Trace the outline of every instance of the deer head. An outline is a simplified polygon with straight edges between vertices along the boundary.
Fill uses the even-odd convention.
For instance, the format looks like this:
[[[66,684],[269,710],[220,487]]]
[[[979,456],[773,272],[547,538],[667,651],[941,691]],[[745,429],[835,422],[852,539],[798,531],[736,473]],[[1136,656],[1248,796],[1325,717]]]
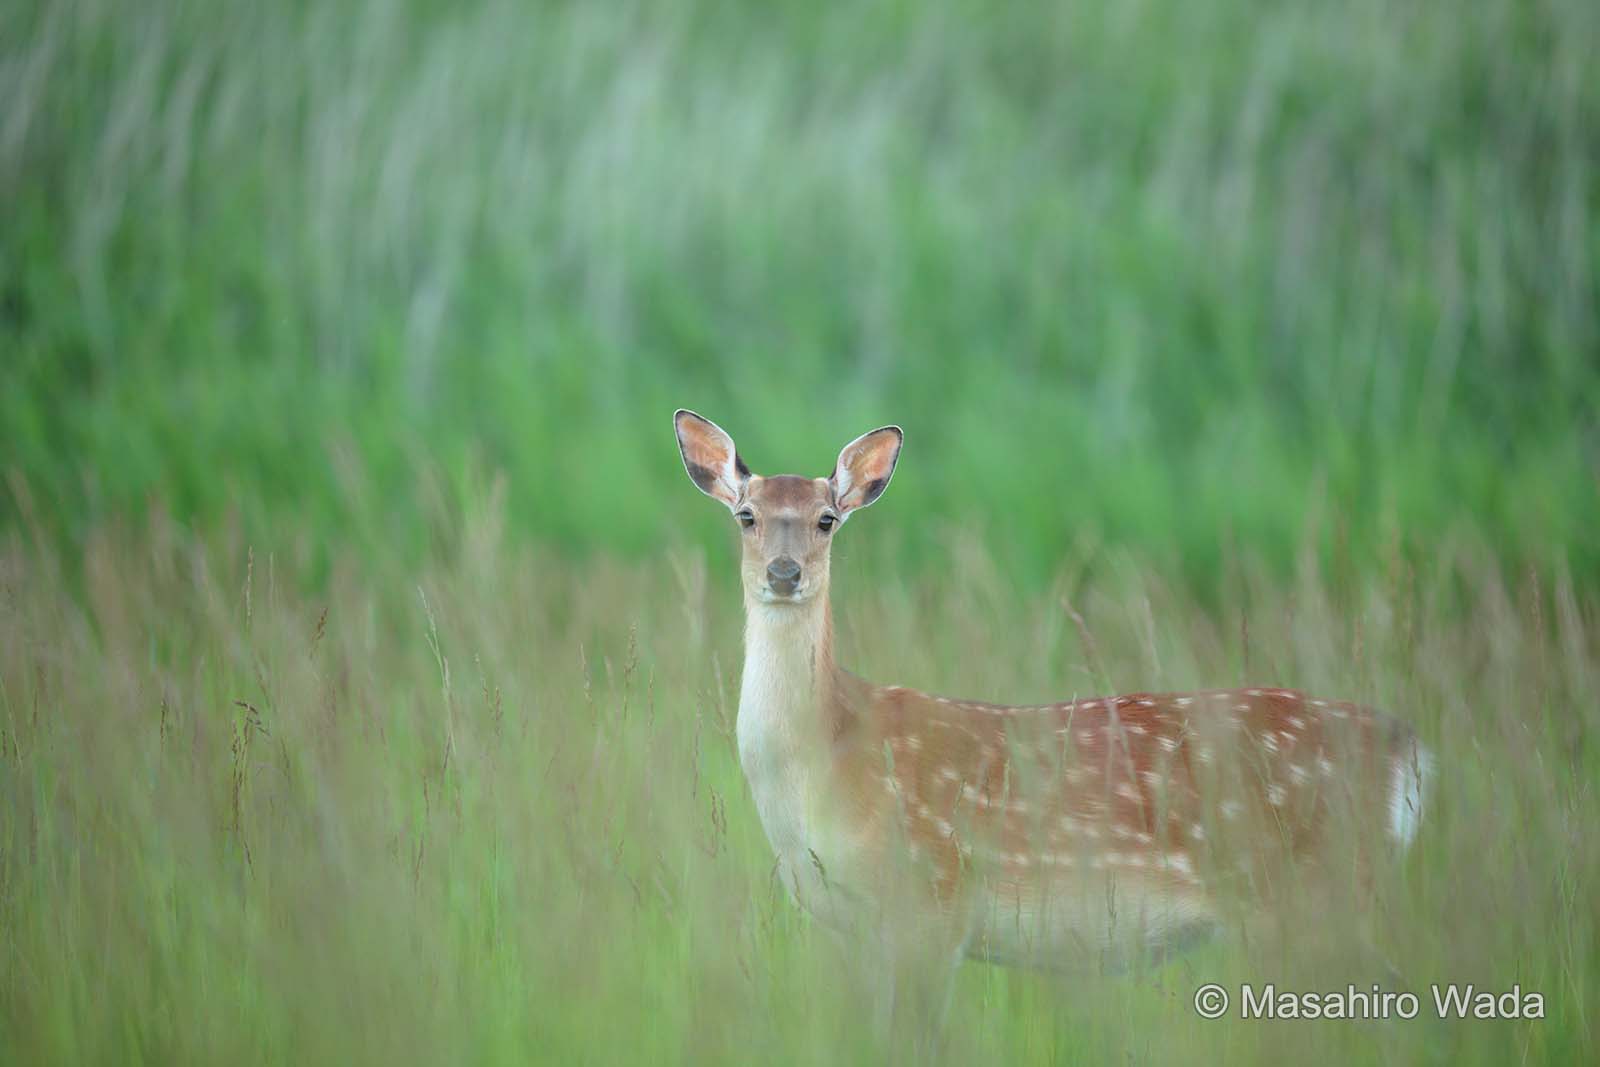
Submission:
[[[739,455],[731,437],[713,422],[682,408],[674,416],[675,431],[686,470],[698,489],[729,507],[740,529],[742,550],[741,577],[747,600],[767,604],[804,604],[827,592],[832,536],[853,512],[872,503],[883,493],[893,473],[904,436],[897,426],[885,426],[860,436],[843,448],[829,477],[809,478],[797,475],[755,476]]]

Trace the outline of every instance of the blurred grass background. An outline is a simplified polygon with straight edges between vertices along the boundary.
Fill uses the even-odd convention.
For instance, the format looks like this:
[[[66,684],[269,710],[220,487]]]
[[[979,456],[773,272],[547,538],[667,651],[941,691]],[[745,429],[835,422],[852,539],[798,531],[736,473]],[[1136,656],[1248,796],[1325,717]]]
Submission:
[[[908,431],[894,487],[837,549],[844,661],[874,678],[1018,702],[1086,692],[1282,682],[1394,707],[1441,752],[1437,820],[1380,898],[1379,939],[1400,978],[1285,946],[1221,946],[1161,973],[1075,980],[965,966],[951,1017],[950,1062],[1579,1062],[1593,1058],[1600,985],[1600,761],[1600,78],[1600,6],[1581,0],[1119,3],[581,4],[13,2],[0,21],[0,1062],[878,1061],[859,982],[767,880],[770,858],[728,742],[738,681],[738,603],[728,519],[684,478],[667,419],[682,404],[722,423],[758,472],[825,473],[845,440],[890,420]],[[1186,1000],[1199,980],[1423,988],[1434,979],[1542,989],[1544,1024],[1201,1025]]]
[[[253,550],[237,531],[198,538],[158,511],[139,527],[103,526],[71,560],[11,539],[0,549],[0,1059],[7,1063],[884,1063],[894,1059],[871,1025],[879,961],[810,921],[788,900],[743,781],[734,742],[741,607],[731,585],[696,553],[636,564],[569,562],[514,538],[488,506],[461,515],[431,562],[408,570],[345,557],[314,595],[293,555]],[[1017,595],[980,544],[967,543],[935,581],[849,556],[840,576],[840,657],[873,677],[1016,701],[1113,689],[1187,689],[1263,678],[1380,703],[1403,714],[1438,752],[1440,775],[1414,849],[1381,869],[1366,926],[1344,906],[1286,917],[1246,941],[1233,932],[1159,970],[1104,971],[1092,958],[1061,975],[966,963],[959,971],[940,1058],[951,1064],[1592,1063],[1600,1003],[1600,797],[1600,643],[1594,594],[1558,572],[1508,582],[1482,546],[1442,544],[1427,569],[1363,575],[1337,592],[1309,565],[1287,584],[1262,571],[1238,573],[1210,610],[1134,559]],[[1189,1004],[1202,981],[1303,991],[1411,990],[1424,1006],[1418,1019],[1358,1022],[1201,1021]],[[1540,993],[1544,1018],[1527,1022],[1436,1018],[1430,982]],[[1093,646],[1059,607],[1069,590]]]
[[[825,473],[842,441],[889,420],[909,430],[894,519],[918,552],[935,526],[982,520],[1023,575],[1043,574],[1083,531],[1176,561],[1202,581],[1231,539],[1286,565],[1311,529],[1366,561],[1397,535],[1417,545],[1467,521],[1512,560],[1567,557],[1586,575],[1600,568],[1597,157],[1600,153],[1599,13],[1590,2],[1069,4],[885,3],[436,4],[403,0],[350,4],[113,3],[11,4],[1,45],[0,435],[39,516],[79,540],[97,517],[161,500],[182,517],[237,513],[255,530],[288,513],[320,539],[417,555],[430,540],[419,516],[419,467],[436,468],[450,493],[486,469],[508,473],[515,528],[573,551],[648,552],[678,532],[720,544],[715,517],[686,508],[663,430],[672,407],[691,405],[729,428],[757,470]],[[15,476],[0,507],[20,509]]]

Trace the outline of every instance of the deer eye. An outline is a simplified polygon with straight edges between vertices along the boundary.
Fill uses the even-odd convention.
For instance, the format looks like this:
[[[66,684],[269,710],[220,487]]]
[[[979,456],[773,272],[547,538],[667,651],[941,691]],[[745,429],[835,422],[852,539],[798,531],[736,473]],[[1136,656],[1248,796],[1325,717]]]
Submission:
[[[830,533],[838,521],[835,516],[831,514],[825,513],[818,519],[818,527],[821,532],[825,534]]]
[[[755,526],[755,518],[754,513],[746,509],[736,513],[736,518],[742,527],[747,529]]]

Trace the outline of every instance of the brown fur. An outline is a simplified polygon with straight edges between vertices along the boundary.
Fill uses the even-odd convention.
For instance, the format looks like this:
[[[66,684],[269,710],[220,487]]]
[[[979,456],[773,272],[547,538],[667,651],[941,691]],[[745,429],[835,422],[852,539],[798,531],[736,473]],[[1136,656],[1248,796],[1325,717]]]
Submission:
[[[1276,688],[1084,698],[1050,705],[1016,707],[943,699],[906,688],[871,686],[837,671],[830,719],[851,724],[838,741],[841,779],[866,798],[877,792],[873,778],[892,777],[895,797],[857,800],[857,811],[895,807],[907,840],[920,848],[937,873],[935,885],[946,907],[959,897],[976,849],[991,856],[987,876],[1026,895],[1054,873],[1053,856],[1073,866],[1091,866],[1095,857],[1138,857],[1138,872],[1176,893],[1204,892],[1220,883],[1267,879],[1276,863],[1314,858],[1330,819],[1354,813],[1373,831],[1382,831],[1384,771],[1407,750],[1408,734],[1368,709],[1347,703],[1311,703],[1304,694]]]

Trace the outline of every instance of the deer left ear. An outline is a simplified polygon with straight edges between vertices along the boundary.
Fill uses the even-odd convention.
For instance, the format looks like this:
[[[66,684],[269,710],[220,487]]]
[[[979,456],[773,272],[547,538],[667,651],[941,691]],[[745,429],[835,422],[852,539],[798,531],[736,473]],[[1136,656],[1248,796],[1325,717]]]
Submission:
[[[895,468],[903,441],[903,433],[899,427],[890,425],[874,430],[854,440],[841,451],[829,481],[841,519],[854,510],[870,505],[879,497],[887,486]]]
[[[752,474],[739,455],[730,436],[714,423],[686,409],[678,409],[674,415],[674,426],[681,454],[687,473],[701,491],[722,502],[731,509],[738,507]]]

